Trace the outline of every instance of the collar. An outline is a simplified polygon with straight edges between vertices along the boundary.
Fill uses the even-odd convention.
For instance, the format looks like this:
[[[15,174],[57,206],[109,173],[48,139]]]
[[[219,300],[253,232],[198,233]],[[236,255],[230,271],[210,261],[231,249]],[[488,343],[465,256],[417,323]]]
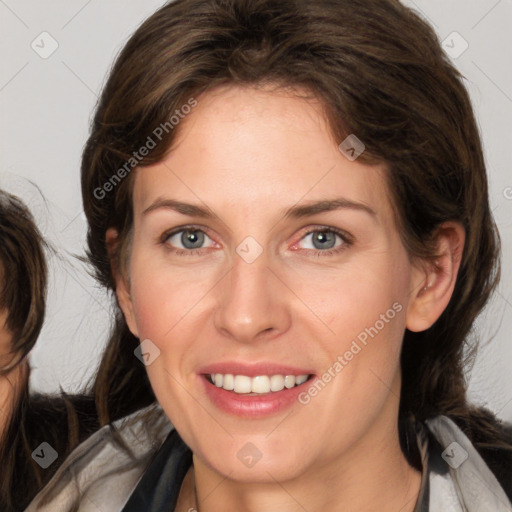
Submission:
[[[182,484],[186,474],[192,463],[192,453],[174,428],[168,435],[125,505],[121,512],[138,512],[142,510],[149,512],[165,512],[174,511]],[[416,439],[423,461],[422,483],[416,507],[414,512],[429,512],[429,475],[432,470],[441,471],[443,460],[438,449],[433,457],[429,457],[428,449],[429,439],[426,429],[420,429],[417,433]]]
[[[181,439],[176,430],[173,429],[169,434],[155,456],[121,512],[139,512],[143,510],[147,512],[165,512],[174,511],[183,480],[192,463],[192,452]]]
[[[419,494],[414,512],[427,512],[431,510],[440,510],[437,503],[444,503],[442,509],[451,512],[475,512],[480,509],[474,506],[483,499],[486,504],[493,503],[493,507],[485,510],[502,511],[510,511],[510,503],[490,471],[469,441],[458,427],[446,416],[439,416],[426,422],[427,426],[418,422],[415,427],[416,441],[422,464],[422,480]],[[121,512],[165,512],[174,511],[184,478],[192,463],[192,452],[173,428],[158,451]],[[450,454],[449,449],[454,438],[470,456],[469,463],[464,466],[462,470],[454,470],[448,462]],[[473,496],[475,484],[478,488],[480,483],[480,492],[476,499]],[[473,476],[472,482],[468,478],[468,474]],[[449,508],[444,507],[450,503]]]

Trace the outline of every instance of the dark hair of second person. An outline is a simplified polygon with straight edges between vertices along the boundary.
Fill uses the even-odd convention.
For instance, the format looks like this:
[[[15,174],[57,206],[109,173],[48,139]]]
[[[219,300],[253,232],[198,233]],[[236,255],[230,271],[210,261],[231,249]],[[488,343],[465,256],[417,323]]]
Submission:
[[[0,190],[0,311],[5,319],[5,325],[0,325],[4,342],[1,347],[0,370],[2,401],[5,405],[0,432],[0,463],[2,468],[0,482],[0,507],[3,512],[23,510],[33,496],[54,474],[59,464],[75,446],[97,428],[94,400],[85,396],[68,396],[62,390],[60,395],[29,394],[30,366],[26,357],[34,347],[44,323],[47,288],[47,265],[45,253],[50,248],[43,238],[29,210],[19,198]],[[46,469],[42,469],[30,455],[44,441],[50,443],[59,454],[58,462]]]

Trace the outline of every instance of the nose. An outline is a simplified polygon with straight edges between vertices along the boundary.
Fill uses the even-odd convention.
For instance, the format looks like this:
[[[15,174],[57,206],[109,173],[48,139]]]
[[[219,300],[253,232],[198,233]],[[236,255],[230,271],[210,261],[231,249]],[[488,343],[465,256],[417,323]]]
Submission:
[[[232,269],[219,285],[218,292],[219,301],[215,317],[215,326],[224,336],[228,336],[242,343],[251,343],[257,341],[272,339],[286,331],[290,324],[290,313],[288,309],[290,304],[289,290],[277,276],[276,271],[271,268],[267,252],[263,251],[254,261],[249,263],[237,254],[234,255]]]

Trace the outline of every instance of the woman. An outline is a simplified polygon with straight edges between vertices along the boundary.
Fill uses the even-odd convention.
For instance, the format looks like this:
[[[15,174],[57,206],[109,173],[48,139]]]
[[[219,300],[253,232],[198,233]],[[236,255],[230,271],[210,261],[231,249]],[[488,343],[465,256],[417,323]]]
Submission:
[[[0,440],[3,440],[14,409],[19,398],[21,385],[27,380],[28,364],[24,357],[32,347],[43,323],[46,280],[46,266],[42,246],[42,239],[29,213],[21,202],[15,197],[0,190]]]
[[[44,240],[30,212],[20,199],[0,189],[0,464],[2,468],[0,482],[0,511],[5,512],[24,510],[40,489],[48,482],[69,453],[100,427],[92,389],[84,388],[81,394],[69,395],[62,390],[60,394],[50,395],[30,392],[29,383],[31,368],[27,357],[33,348],[44,323],[47,282],[47,267],[45,252],[51,252],[51,246]],[[124,403],[117,411],[113,411],[113,420],[131,413],[135,410],[131,403]],[[43,442],[51,446],[53,457],[47,459]]]
[[[44,322],[47,271],[44,249],[46,245],[30,213],[25,206],[18,198],[0,190],[0,459],[2,463],[2,477],[0,483],[0,499],[4,510],[10,506],[6,497],[10,494],[14,481],[13,474],[4,468],[14,465],[16,458],[25,447],[27,433],[32,429],[24,422],[19,422],[27,395],[30,370],[26,357],[34,345]],[[27,456],[23,460],[17,459],[18,471],[32,471]],[[37,481],[37,470],[30,475]]]
[[[467,403],[463,367],[470,329],[497,283],[499,272],[499,239],[490,211],[481,144],[468,95],[430,27],[397,1],[178,0],[161,8],[137,30],[118,57],[101,97],[82,160],[82,195],[87,218],[89,255],[99,282],[115,292],[118,309],[115,330],[104,355],[94,388],[102,424],[108,425],[77,448],[27,510],[249,510],[342,510],[346,511],[511,510],[512,435],[491,413]],[[113,413],[128,402],[143,409],[112,424]]]
[[[44,322],[47,281],[47,265],[44,252],[50,249],[37,227],[31,214],[20,199],[0,189],[0,459],[2,468],[0,482],[0,509],[4,512],[24,509],[42,486],[48,482],[66,456],[89,435],[99,428],[93,395],[67,395],[62,391],[61,396],[50,396],[29,392],[30,367],[27,356],[34,347]],[[44,469],[35,454],[41,454],[39,447],[43,441],[48,443],[59,457]]]

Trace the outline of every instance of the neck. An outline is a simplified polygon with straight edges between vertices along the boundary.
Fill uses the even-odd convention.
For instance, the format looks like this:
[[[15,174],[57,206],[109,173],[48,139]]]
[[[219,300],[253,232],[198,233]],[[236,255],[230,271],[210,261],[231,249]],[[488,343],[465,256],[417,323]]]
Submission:
[[[252,483],[238,482],[218,473],[194,455],[191,471],[187,474],[176,511],[223,512],[227,510],[243,510],[249,512],[259,512],[263,510],[279,510],[283,512],[318,512],[322,511],[367,512],[378,510],[382,512],[412,512],[415,507],[421,484],[421,474],[408,464],[399,446],[397,422],[390,425],[379,425],[369,432],[348,452],[328,462],[323,461],[299,477],[285,481],[278,481],[270,477],[266,483]]]

